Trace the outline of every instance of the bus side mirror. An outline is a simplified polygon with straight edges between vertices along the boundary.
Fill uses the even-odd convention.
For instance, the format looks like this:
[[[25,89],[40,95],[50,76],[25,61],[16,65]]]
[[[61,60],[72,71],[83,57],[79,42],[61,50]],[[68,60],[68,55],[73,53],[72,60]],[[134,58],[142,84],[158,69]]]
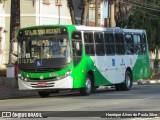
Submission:
[[[79,42],[74,43],[76,44],[76,50],[80,50],[80,46]]]

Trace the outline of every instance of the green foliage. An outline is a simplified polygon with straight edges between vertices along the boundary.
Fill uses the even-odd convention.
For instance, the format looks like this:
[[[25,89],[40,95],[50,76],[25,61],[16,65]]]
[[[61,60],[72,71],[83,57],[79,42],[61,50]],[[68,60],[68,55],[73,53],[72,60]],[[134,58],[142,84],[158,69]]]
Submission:
[[[151,51],[155,50],[157,47],[160,48],[160,0],[143,0],[139,1],[139,4],[143,6],[136,7],[132,10],[132,14],[130,16],[128,20],[128,26],[129,28],[144,29],[147,31],[148,38],[149,48]]]

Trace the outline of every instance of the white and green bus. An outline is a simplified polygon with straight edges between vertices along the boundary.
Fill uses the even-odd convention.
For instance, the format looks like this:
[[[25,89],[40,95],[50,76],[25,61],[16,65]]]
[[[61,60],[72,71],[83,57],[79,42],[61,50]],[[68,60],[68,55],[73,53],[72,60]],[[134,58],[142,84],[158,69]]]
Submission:
[[[143,78],[149,77],[150,73],[148,47],[147,42],[146,31],[144,30],[129,29],[113,28],[91,27],[70,25],[43,25],[41,26],[34,26],[20,29],[17,36],[18,44],[18,67],[19,71],[18,78],[19,90],[37,90],[41,97],[45,97],[49,96],[53,92],[58,92],[62,90],[78,89],[82,95],[89,95],[94,91],[100,86],[109,86],[114,85],[117,90],[130,90],[133,82]]]

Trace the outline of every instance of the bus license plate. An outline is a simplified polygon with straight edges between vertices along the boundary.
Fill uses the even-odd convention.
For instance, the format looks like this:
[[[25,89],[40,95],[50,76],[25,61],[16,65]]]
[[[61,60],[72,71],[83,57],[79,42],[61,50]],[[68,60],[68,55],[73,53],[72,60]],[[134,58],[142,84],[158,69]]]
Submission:
[[[45,82],[38,82],[38,86],[47,86],[47,83]]]

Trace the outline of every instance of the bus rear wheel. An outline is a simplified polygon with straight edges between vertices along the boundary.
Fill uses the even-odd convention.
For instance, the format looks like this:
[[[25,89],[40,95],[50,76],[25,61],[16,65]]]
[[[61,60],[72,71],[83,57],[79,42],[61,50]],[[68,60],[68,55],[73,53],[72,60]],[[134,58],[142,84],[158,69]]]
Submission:
[[[50,94],[50,92],[40,91],[38,91],[39,96],[44,97],[48,97]]]
[[[132,80],[131,73],[128,71],[126,71],[125,75],[125,79],[124,83],[116,84],[114,85],[117,91],[127,91],[131,89],[132,85]]]
[[[86,80],[85,87],[80,89],[81,96],[82,95],[90,95],[92,93],[93,83],[92,85],[92,80],[90,76],[91,75],[87,75]]]

